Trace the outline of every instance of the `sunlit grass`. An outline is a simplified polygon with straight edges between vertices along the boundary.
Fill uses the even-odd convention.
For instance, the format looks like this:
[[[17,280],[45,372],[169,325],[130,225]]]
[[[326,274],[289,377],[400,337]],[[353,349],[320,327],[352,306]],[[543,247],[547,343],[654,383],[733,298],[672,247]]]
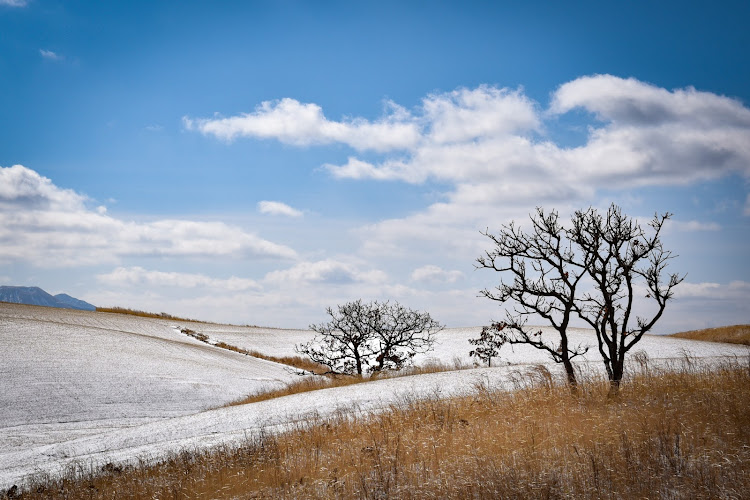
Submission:
[[[514,392],[476,386],[471,395],[446,399],[404,400],[384,412],[366,417],[353,412],[304,424],[287,433],[250,435],[244,445],[175,454],[163,462],[123,466],[111,465],[93,470],[84,466],[71,468],[61,480],[38,480],[24,492],[25,498],[405,498],[743,498],[750,489],[750,367],[747,359],[708,369],[688,361],[675,373],[646,369],[628,379],[615,399],[607,397],[609,385],[605,379],[588,377],[576,394],[540,375],[531,375]]]
[[[200,322],[200,321],[191,319],[183,318],[165,313],[155,313],[119,307],[97,307],[95,311],[99,312],[128,315],[140,317],[160,319],[166,319],[179,321]]]
[[[731,343],[750,345],[750,325],[736,325],[729,326],[690,331],[673,334],[674,337],[696,340]]]

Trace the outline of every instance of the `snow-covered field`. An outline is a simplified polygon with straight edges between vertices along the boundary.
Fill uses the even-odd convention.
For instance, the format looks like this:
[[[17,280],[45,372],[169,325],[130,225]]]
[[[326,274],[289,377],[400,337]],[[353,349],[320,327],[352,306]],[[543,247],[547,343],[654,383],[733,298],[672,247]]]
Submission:
[[[249,405],[226,407],[221,405],[266,388],[278,387],[298,378],[288,367],[211,346],[181,333],[179,327],[186,327],[232,345],[276,356],[295,354],[294,345],[313,338],[309,331],[188,323],[120,315],[5,304],[0,304],[0,488],[19,483],[34,473],[56,473],[70,464],[94,465],[140,457],[153,458],[185,448],[237,443],[256,432],[283,428],[340,411],[373,412],[408,398],[442,396],[473,391],[478,384],[505,385],[520,364],[550,363],[544,354],[529,347],[502,348],[500,366],[381,380],[358,385],[294,395]],[[681,359],[686,351],[696,357],[747,356],[747,347],[650,336],[638,345],[653,359]],[[431,358],[450,363],[456,359],[470,364],[468,338],[476,336],[480,328],[460,328],[441,331],[434,351],[417,359],[420,364]],[[575,343],[592,344],[596,340],[589,330],[577,330],[572,334]],[[595,347],[588,352],[592,371],[601,367]]]

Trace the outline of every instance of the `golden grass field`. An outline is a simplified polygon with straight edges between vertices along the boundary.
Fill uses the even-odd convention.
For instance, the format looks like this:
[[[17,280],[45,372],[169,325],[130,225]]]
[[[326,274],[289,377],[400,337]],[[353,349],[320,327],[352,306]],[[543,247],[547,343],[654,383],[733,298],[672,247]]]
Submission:
[[[86,464],[70,469],[62,479],[40,479],[21,494],[23,498],[150,498],[171,499],[196,498],[583,498],[659,498],[682,499],[705,498],[748,498],[750,483],[750,360],[738,359],[708,370],[686,359],[676,371],[659,373],[644,360],[616,398],[608,398],[608,381],[589,377],[575,394],[555,382],[543,366],[520,381],[515,391],[502,391],[478,386],[474,395],[447,399],[405,400],[382,413],[368,416],[346,413],[278,435],[250,435],[243,447],[179,453],[162,462],[126,466],[110,465],[92,471]]]
[[[750,325],[736,325],[704,329],[678,333],[673,335],[675,337],[696,340],[731,343],[746,345],[750,345]]]

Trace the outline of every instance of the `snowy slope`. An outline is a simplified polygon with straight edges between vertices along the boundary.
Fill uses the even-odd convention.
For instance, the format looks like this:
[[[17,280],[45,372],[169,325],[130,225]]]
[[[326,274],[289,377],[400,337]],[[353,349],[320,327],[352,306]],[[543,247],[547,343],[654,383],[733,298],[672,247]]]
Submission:
[[[144,457],[154,458],[185,448],[238,443],[256,431],[281,429],[340,411],[373,412],[408,398],[443,396],[475,390],[477,383],[507,386],[521,363],[549,363],[543,353],[524,347],[504,347],[501,353],[502,366],[390,379],[296,395],[248,405],[218,408],[222,404],[265,387],[278,386],[298,377],[283,366],[230,352],[198,341],[179,332],[176,326],[185,326],[217,340],[272,355],[294,355],[294,344],[311,339],[312,332],[190,323],[177,325],[170,321],[126,316],[0,304],[0,350],[4,358],[0,368],[0,489],[19,482],[33,473],[57,473],[68,463],[98,464]],[[748,347],[650,336],[638,345],[654,359],[680,359],[686,350],[697,357],[747,356]],[[464,328],[441,331],[435,351],[419,359],[422,363],[431,357],[450,363],[456,356],[468,362],[469,338],[477,335],[479,328]],[[596,339],[587,329],[573,332],[576,342],[591,343]],[[587,356],[595,361],[583,364],[590,371],[602,370],[595,348]]]
[[[190,323],[189,328],[208,335],[213,339],[224,341],[228,344],[274,356],[296,356],[295,345],[310,341],[314,336],[314,332],[302,330],[291,330],[196,323]],[[645,350],[652,359],[681,357],[685,352],[700,357],[722,356],[730,352],[742,354],[747,352],[747,348],[729,346],[719,343],[698,342],[690,340],[654,335],[645,335],[632,351]],[[447,328],[437,333],[434,350],[414,358],[417,364],[433,360],[451,364],[455,359],[465,364],[472,364],[475,360],[468,355],[473,348],[468,339],[478,337],[482,327],[466,327],[464,328]],[[492,362],[505,363],[550,363],[549,356],[544,352],[529,346],[521,345],[512,346],[506,345],[501,349],[499,359]],[[583,359],[599,362],[600,358],[596,344],[596,338],[592,329],[572,328],[568,330],[571,344],[589,346],[589,350]],[[545,339],[554,339],[554,330],[549,327],[541,327]]]
[[[114,428],[191,413],[222,405],[262,389],[281,386],[297,378],[288,367],[209,346],[186,336],[165,323],[137,317],[9,304],[0,304],[0,352],[3,358],[0,364],[0,452],[66,439],[71,435],[85,435],[106,428]]]

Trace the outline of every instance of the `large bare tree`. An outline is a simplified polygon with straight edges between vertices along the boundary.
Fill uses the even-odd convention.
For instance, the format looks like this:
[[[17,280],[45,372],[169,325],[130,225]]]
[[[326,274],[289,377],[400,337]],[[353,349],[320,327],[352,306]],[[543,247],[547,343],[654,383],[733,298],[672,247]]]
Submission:
[[[674,293],[673,289],[685,278],[674,274],[666,275],[666,267],[673,254],[664,250],[660,235],[663,226],[672,214],[656,215],[649,224],[652,230],[650,234],[636,221],[623,214],[620,208],[612,204],[603,217],[595,208],[575,212],[568,230],[560,224],[557,212],[546,213],[539,207],[531,217],[531,229],[526,233],[513,223],[503,226],[497,235],[484,233],[495,245],[478,260],[478,267],[492,269],[502,274],[500,286],[492,290],[485,289],[481,293],[486,297],[504,304],[508,302],[515,304],[512,309],[506,309],[506,320],[493,324],[510,344],[528,344],[549,353],[553,360],[564,365],[570,386],[577,385],[572,359],[587,352],[588,346],[571,346],[567,332],[572,320],[580,318],[595,330],[599,349],[614,393],[618,391],[624,372],[625,356],[657,322]],[[653,303],[651,316],[635,316],[636,297],[640,292]],[[528,320],[539,318],[552,326],[556,332],[555,338],[545,337],[539,329],[527,327]]]
[[[598,345],[611,385],[611,393],[617,393],[624,373],[625,356],[655,324],[663,314],[667,303],[674,296],[674,287],[684,280],[684,276],[666,273],[667,264],[673,257],[672,252],[664,250],[660,235],[666,221],[670,219],[672,214],[655,215],[648,225],[651,231],[647,231],[638,222],[623,214],[619,207],[612,203],[604,217],[593,208],[576,212],[572,219],[572,228],[567,234],[579,249],[586,263],[586,272],[593,282],[593,290],[583,294],[577,304],[578,315],[596,331]],[[636,294],[642,294],[651,304],[651,315],[635,316]]]
[[[575,388],[577,381],[572,359],[587,352],[588,346],[571,346],[567,331],[571,321],[577,316],[576,302],[578,287],[586,274],[586,262],[577,260],[574,249],[559,221],[558,212],[552,211],[547,215],[542,208],[537,208],[536,213],[530,216],[531,226],[527,233],[513,223],[503,225],[496,236],[488,231],[482,233],[493,242],[493,248],[477,259],[478,267],[501,272],[501,283],[495,289],[485,289],[480,292],[484,297],[502,303],[510,302],[514,304],[513,310],[506,310],[506,320],[493,323],[493,329],[509,344],[527,344],[547,352],[554,361],[563,365],[570,385]],[[529,317],[539,317],[554,328],[557,334],[554,338],[545,338],[539,329],[526,327]]]

